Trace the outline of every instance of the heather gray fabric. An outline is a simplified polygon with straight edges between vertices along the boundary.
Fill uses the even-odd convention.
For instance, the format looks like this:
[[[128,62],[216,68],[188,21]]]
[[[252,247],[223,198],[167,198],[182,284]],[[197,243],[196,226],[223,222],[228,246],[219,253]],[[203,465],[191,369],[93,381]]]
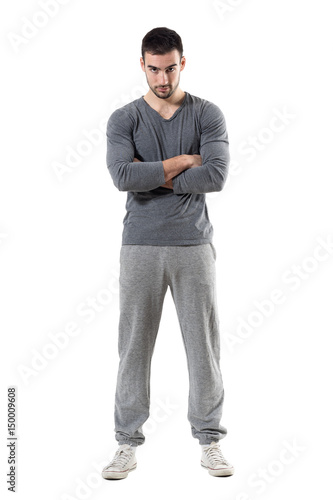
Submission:
[[[215,104],[185,92],[185,99],[170,119],[165,119],[145,101],[142,97],[114,111],[109,118],[107,126],[107,165],[115,186],[122,191],[127,191],[126,213],[124,221],[122,244],[157,245],[194,245],[210,243],[213,237],[213,228],[209,218],[204,193],[219,191],[223,188],[227,175],[229,163],[229,147],[227,130],[223,113]],[[165,181],[162,161],[182,154],[201,154],[203,162],[203,166],[185,170],[173,179],[173,190],[160,187]],[[143,162],[132,162],[135,157]]]
[[[137,446],[145,442],[142,426],[149,416],[150,398],[150,375],[151,361],[161,316],[164,297],[169,286],[176,307],[187,358],[189,378],[188,419],[191,425],[192,435],[203,445],[223,438],[227,432],[220,424],[224,395],[224,391],[220,367],[220,344],[216,301],[215,268],[216,253],[212,243],[194,246],[173,246],[125,245],[121,247],[120,260],[120,279],[119,366],[115,399],[115,411],[114,415],[116,439],[120,444],[128,443]]]

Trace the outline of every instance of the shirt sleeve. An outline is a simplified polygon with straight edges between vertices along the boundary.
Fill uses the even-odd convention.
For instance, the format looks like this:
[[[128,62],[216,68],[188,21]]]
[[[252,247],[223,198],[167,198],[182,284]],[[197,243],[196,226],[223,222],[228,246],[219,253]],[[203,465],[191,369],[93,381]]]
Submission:
[[[173,190],[175,194],[192,193],[205,193],[221,191],[225,183],[227,177],[230,160],[228,135],[224,116],[220,108],[209,101],[202,112],[200,119],[201,132],[200,145],[200,154],[202,158],[202,166],[192,168],[185,170],[173,178]]]
[[[117,109],[111,115],[108,121],[106,134],[107,138],[107,151],[106,158],[107,166],[115,186],[121,191],[133,191],[137,192],[144,191],[149,191],[158,187],[165,183],[165,179],[163,165],[162,161],[150,162],[133,162],[135,155],[135,145],[133,139],[133,120],[125,109]]]

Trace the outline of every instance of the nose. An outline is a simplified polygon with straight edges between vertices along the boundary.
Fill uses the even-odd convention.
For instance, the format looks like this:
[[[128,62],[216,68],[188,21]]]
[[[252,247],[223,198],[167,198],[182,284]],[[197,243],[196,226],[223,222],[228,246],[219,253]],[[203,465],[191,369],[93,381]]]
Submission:
[[[168,75],[166,73],[162,72],[161,74],[160,81],[159,80],[160,85],[167,85],[168,83]]]

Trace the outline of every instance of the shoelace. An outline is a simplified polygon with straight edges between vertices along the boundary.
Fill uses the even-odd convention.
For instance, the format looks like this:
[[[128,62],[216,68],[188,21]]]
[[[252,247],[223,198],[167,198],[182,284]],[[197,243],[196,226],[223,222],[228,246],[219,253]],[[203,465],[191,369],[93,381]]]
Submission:
[[[116,454],[114,458],[105,468],[106,469],[112,466],[112,467],[116,467],[118,466],[122,467],[126,465],[126,464],[130,459],[132,455],[132,451],[128,449],[123,449],[121,450],[117,450]]]
[[[205,450],[205,454],[206,453],[208,458],[212,461],[214,465],[222,462],[225,465],[229,465],[227,461],[224,457],[222,453],[218,443],[215,443]]]

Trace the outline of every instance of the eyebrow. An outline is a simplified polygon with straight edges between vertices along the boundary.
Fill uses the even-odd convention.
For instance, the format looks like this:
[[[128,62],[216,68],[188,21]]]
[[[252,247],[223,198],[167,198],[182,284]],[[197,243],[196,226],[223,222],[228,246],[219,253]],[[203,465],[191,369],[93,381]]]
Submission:
[[[156,67],[152,65],[148,65],[148,68],[158,69],[160,70],[161,68]],[[177,66],[177,63],[175,63],[165,68],[166,69],[168,69],[174,66]]]

